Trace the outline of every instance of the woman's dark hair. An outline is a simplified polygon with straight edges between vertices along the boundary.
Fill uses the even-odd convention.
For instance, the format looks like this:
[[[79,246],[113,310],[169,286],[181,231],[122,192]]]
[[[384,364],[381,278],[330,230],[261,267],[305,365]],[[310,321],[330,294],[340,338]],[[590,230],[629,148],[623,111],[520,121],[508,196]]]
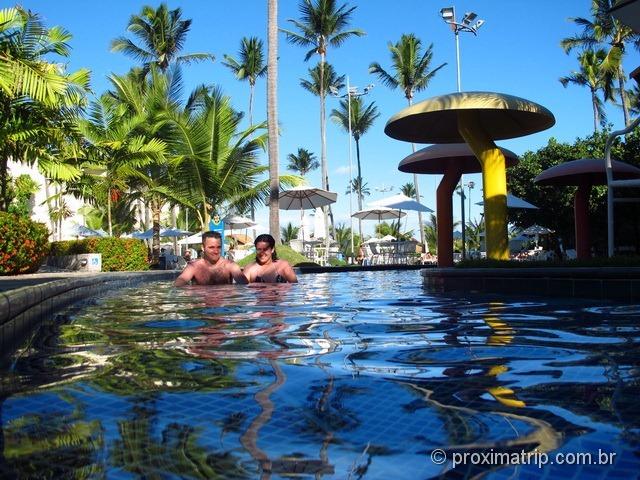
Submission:
[[[268,243],[269,247],[269,248],[273,249],[272,256],[272,261],[276,261],[278,259],[275,247],[275,239],[269,234],[262,234],[257,236],[254,242],[254,246],[257,247],[257,244],[260,242],[264,243]]]

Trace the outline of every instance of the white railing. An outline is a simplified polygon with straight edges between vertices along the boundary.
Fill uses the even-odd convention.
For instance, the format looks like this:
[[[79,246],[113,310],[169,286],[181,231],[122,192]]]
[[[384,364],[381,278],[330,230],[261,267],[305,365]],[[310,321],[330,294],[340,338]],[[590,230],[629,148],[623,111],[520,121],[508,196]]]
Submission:
[[[616,137],[628,133],[640,124],[640,117],[621,130],[612,132],[608,137],[605,147],[605,165],[607,181],[607,223],[608,229],[607,233],[608,247],[608,258],[614,255],[614,203],[613,191],[614,187],[635,187],[640,186],[640,179],[630,180],[613,180],[613,176],[611,156],[611,148]]]

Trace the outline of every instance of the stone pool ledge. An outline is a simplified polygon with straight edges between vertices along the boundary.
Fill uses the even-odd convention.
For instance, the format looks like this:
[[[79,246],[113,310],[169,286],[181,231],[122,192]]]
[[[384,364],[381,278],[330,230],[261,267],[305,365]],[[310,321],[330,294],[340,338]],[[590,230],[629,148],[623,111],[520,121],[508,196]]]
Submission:
[[[17,277],[0,277],[0,310],[0,364],[5,360],[36,326],[38,322],[47,319],[58,310],[77,301],[93,297],[112,289],[130,286],[140,283],[175,278],[179,272],[169,271],[147,271],[139,272],[70,273],[25,275]]]
[[[640,302],[640,267],[551,267],[537,268],[443,268],[427,269],[422,271],[424,286],[431,291],[444,292],[460,291],[475,293],[499,293],[543,296],[547,297],[584,298],[630,302]]]

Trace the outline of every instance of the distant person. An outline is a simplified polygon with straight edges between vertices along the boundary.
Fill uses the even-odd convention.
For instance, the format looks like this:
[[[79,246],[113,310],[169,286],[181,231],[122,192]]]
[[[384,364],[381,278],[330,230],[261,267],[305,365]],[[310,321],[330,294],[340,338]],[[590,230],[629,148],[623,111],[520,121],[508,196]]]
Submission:
[[[191,254],[191,251],[188,249],[184,252],[183,257],[183,258],[187,264],[188,263],[192,260]]]
[[[193,282],[199,285],[230,284],[234,281],[240,284],[246,284],[248,281],[239,266],[235,263],[221,257],[222,238],[219,232],[215,232],[209,231],[202,234],[202,258],[191,262],[185,268],[179,277],[174,282],[174,286],[183,286]]]
[[[290,264],[285,260],[278,259],[275,248],[275,240],[270,234],[262,234],[255,239],[256,261],[244,268],[244,272],[249,282],[266,283],[298,283],[297,277]]]
[[[356,260],[359,265],[363,265],[363,263],[366,258],[366,255],[365,246],[363,242],[359,247],[358,252],[356,259]]]

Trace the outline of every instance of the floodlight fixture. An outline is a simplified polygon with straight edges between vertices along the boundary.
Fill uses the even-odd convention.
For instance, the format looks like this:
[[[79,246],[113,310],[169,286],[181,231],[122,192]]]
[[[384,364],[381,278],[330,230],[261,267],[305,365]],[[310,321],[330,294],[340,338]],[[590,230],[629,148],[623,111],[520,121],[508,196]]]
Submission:
[[[440,10],[440,13],[443,19],[448,22],[451,21],[455,22],[455,8],[453,7],[445,7]]]
[[[473,27],[473,30],[476,31],[485,23],[485,20],[481,19],[479,19]]]
[[[469,25],[477,18],[477,14],[473,12],[468,12],[464,14],[462,21],[463,24],[468,26]]]

